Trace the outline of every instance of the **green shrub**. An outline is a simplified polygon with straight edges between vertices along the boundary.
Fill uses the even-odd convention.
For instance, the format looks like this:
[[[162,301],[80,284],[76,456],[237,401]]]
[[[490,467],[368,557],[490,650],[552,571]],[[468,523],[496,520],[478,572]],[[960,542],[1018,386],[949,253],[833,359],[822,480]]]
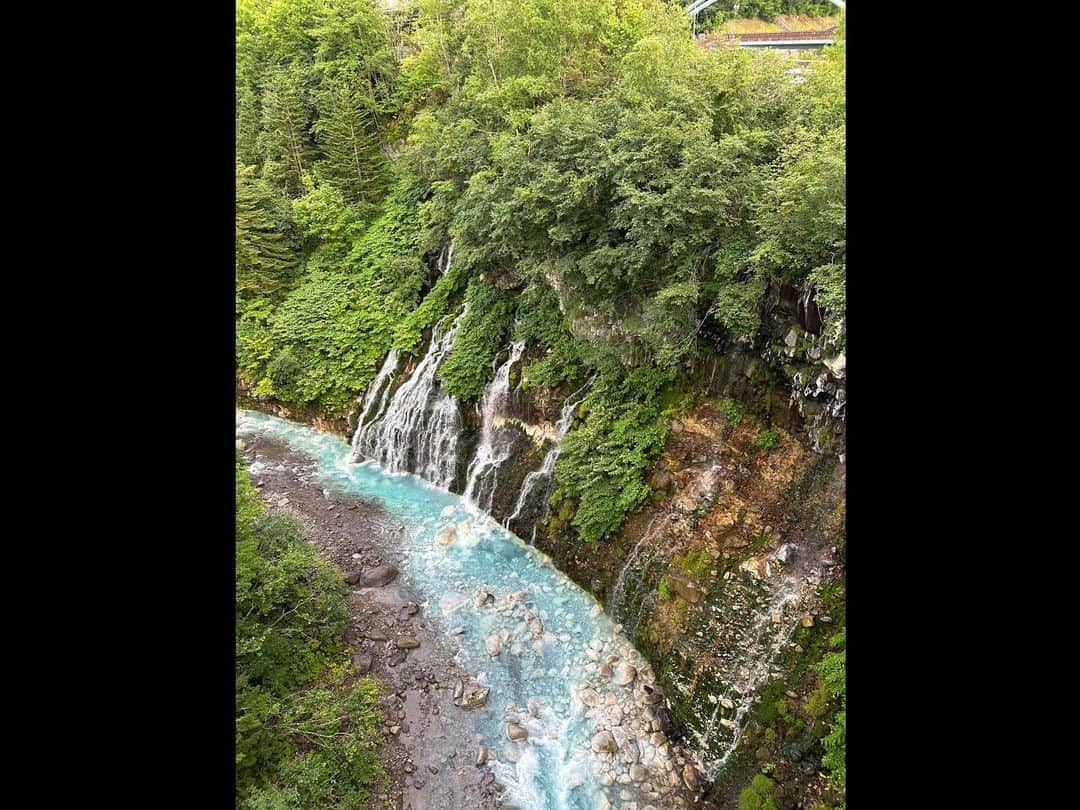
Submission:
[[[667,578],[666,576],[662,576],[658,585],[658,595],[661,600],[666,601],[670,600],[673,595],[668,585]]]
[[[766,452],[770,451],[778,447],[780,443],[778,429],[771,427],[763,427],[759,432],[755,440],[755,447]]]
[[[513,295],[499,290],[484,280],[474,279],[465,293],[468,309],[460,323],[449,355],[439,368],[438,376],[445,392],[462,400],[481,396],[485,385],[492,375],[492,362],[501,347],[513,313]]]
[[[840,707],[828,732],[823,740],[825,754],[822,759],[822,764],[829,770],[832,781],[843,795],[846,789],[846,648],[846,630],[841,630],[830,639],[831,646],[841,649],[823,655],[819,670],[824,685],[833,697],[840,699]]]
[[[643,475],[662,448],[668,431],[659,403],[661,389],[671,380],[671,374],[648,368],[639,368],[620,379],[601,379],[590,391],[583,404],[586,420],[564,437],[562,451],[556,465],[556,480],[565,493],[578,501],[572,524],[584,539],[590,542],[600,541],[618,529],[627,513],[642,506],[651,491]]]
[[[347,618],[344,583],[339,573],[320,558],[301,533],[295,518],[285,513],[268,513],[259,501],[240,458],[236,478],[236,768],[238,805],[250,810],[366,807],[371,787],[385,778],[377,756],[379,686],[371,678],[352,682],[342,644]]]
[[[732,427],[736,427],[740,423],[744,413],[744,406],[733,399],[729,398],[719,400],[717,408],[721,411]]]

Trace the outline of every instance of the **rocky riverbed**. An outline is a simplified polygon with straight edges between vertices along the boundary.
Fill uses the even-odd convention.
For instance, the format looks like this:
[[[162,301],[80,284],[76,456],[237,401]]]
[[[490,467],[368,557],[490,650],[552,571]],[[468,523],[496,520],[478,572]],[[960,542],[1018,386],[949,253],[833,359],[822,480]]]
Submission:
[[[493,586],[476,588],[469,599],[462,598],[458,581],[433,602],[405,572],[411,552],[427,564],[439,553],[471,554],[478,535],[448,504],[431,524],[441,526],[420,552],[415,547],[417,537],[377,501],[323,488],[317,475],[321,462],[264,433],[247,430],[242,440],[255,485],[271,508],[293,510],[320,553],[341,567],[353,587],[348,596],[352,625],[347,636],[357,671],[374,673],[385,685],[383,728],[387,741],[384,757],[393,785],[384,797],[396,808],[591,807],[637,810],[698,806],[705,781],[696,763],[672,735],[671,715],[647,662],[614,627],[580,645],[580,632],[593,621],[606,622],[597,604],[588,616],[572,610],[574,585],[527,580],[542,555],[522,568],[520,555],[491,560],[501,566],[510,558],[514,568],[492,573]],[[447,586],[454,578],[453,557],[436,558],[447,565]],[[500,683],[500,705],[488,700],[492,683]],[[537,769],[552,769],[562,776],[537,778]],[[461,618],[470,629],[448,626],[447,618]],[[544,660],[563,669],[535,669]]]
[[[396,572],[400,551],[400,526],[375,502],[324,491],[314,480],[314,462],[265,435],[246,438],[244,452],[262,500],[272,509],[289,509],[300,519],[305,535],[323,555],[356,581],[347,598],[351,624],[346,636],[357,672],[374,674],[384,684],[382,731],[387,742],[381,755],[391,780],[391,789],[378,797],[380,804],[403,810],[500,807],[495,780],[489,768],[475,764],[486,740],[477,739],[467,709],[458,705],[471,678],[452,660],[457,649],[425,619],[422,594],[413,592]],[[363,574],[370,586],[364,587]]]

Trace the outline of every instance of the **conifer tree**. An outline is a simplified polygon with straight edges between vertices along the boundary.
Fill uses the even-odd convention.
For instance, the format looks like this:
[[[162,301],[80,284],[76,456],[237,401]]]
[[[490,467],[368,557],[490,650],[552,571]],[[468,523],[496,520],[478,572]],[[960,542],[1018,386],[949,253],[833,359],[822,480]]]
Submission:
[[[329,181],[342,192],[350,203],[369,202],[383,191],[385,159],[378,146],[378,133],[365,91],[339,80],[324,92],[320,106],[320,117],[315,126],[315,134],[324,157],[317,169],[320,179]]]
[[[263,297],[280,298],[296,275],[298,268],[297,257],[283,235],[280,217],[274,217],[274,207],[277,203],[269,189],[255,176],[253,167],[238,165],[236,169],[236,286],[238,294],[245,298]]]
[[[286,196],[297,196],[305,192],[304,177],[312,168],[314,150],[311,143],[308,125],[308,114],[301,100],[301,88],[297,69],[286,68],[273,71],[266,80],[262,100],[262,131],[258,138],[259,149],[263,157],[263,177]]]

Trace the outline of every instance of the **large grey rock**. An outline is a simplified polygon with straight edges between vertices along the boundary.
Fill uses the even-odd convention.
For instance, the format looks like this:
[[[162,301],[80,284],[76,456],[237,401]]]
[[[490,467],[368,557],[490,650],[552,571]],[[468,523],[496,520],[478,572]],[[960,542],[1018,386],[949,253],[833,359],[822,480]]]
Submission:
[[[602,731],[593,736],[591,743],[591,747],[594,752],[601,753],[612,753],[618,750],[618,748],[614,737],[610,731]]]
[[[370,654],[364,653],[358,653],[353,656],[352,662],[353,668],[358,674],[367,674],[370,670],[373,664],[373,658]]]
[[[398,575],[398,569],[392,564],[385,563],[365,571],[359,576],[359,584],[364,587],[381,587],[393,581]]]

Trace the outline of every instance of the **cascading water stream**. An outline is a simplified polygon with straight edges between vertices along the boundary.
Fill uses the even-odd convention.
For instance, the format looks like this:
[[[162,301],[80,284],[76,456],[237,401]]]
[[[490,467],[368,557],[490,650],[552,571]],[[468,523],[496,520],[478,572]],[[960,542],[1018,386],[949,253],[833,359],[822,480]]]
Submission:
[[[414,472],[439,487],[448,488],[456,475],[458,438],[461,432],[461,421],[458,404],[454,398],[442,392],[436,379],[436,372],[451,348],[456,331],[468,308],[467,303],[448,331],[441,335],[438,324],[433,329],[429,349],[410,377],[398,388],[382,416],[358,428],[353,441],[353,460],[369,459],[377,461],[387,471],[395,473]]]
[[[375,379],[370,383],[361,404],[360,416],[357,421],[357,428],[354,434],[353,449],[356,450],[356,440],[360,437],[362,432],[360,428],[384,411],[391,389],[398,361],[398,354],[397,349],[391,349]],[[372,407],[381,389],[382,395],[377,408],[372,411]]]
[[[509,377],[512,366],[520,359],[525,345],[524,341],[512,343],[509,357],[495,372],[494,377],[485,389],[482,400],[482,413],[481,436],[473,459],[467,471],[467,482],[464,494],[465,499],[484,511],[489,511],[497,484],[498,468],[509,457],[511,445],[499,429],[509,397]]]
[[[655,741],[655,680],[648,664],[619,631],[594,599],[551,565],[550,558],[523,542],[459,497],[410,475],[388,475],[373,461],[351,464],[348,444],[331,434],[257,412],[244,411],[238,420],[237,435],[263,434],[313,458],[318,482],[329,490],[377,501],[402,524],[400,569],[412,587],[424,595],[424,616],[458,646],[455,661],[491,691],[486,701],[466,714],[491,750],[489,767],[505,789],[501,801],[528,810],[593,810],[636,801],[638,806],[672,807],[681,795],[680,765],[674,745]],[[508,721],[527,729],[527,739],[507,743]],[[603,676],[599,670],[602,661],[617,661],[617,678]],[[596,740],[606,734],[615,748],[600,754]],[[621,675],[628,664],[636,668],[627,680]]]
[[[628,556],[618,575],[612,588],[609,606],[609,613],[613,621],[620,621],[625,593],[625,580],[627,573],[633,566],[642,552],[651,542],[662,526],[658,521],[659,515],[654,515],[634,548]]]
[[[594,381],[594,376],[581,388],[569,396],[563,406],[559,419],[556,424],[556,437],[552,446],[546,453],[541,465],[537,470],[529,472],[523,482],[522,489],[512,512],[503,522],[504,527],[509,528],[512,522],[517,520],[539,486],[544,484],[542,507],[532,528],[532,537],[535,542],[536,525],[546,518],[548,507],[548,496],[554,480],[554,465],[561,451],[561,442],[573,421],[575,411],[585,397],[576,398]]]

